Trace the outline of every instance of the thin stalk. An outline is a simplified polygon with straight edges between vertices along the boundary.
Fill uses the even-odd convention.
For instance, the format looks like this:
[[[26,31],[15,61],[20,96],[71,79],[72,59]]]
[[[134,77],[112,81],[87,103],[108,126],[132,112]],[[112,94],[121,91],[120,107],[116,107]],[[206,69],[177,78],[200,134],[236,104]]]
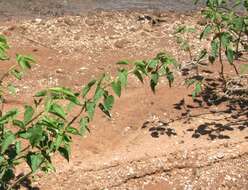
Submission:
[[[236,57],[238,55],[239,51],[239,46],[241,39],[242,32],[243,26],[243,22],[241,28],[241,29],[238,34],[238,38],[236,44]]]
[[[237,76],[239,76],[239,72],[235,64],[233,62],[232,65],[234,69]]]
[[[68,122],[67,127],[66,125],[65,129],[74,123],[80,116],[84,111],[86,107],[86,106],[85,102],[84,104],[81,108],[78,114],[72,118],[70,122]],[[111,85],[113,81],[112,81],[108,83],[103,86],[102,88],[105,89]],[[134,69],[132,69],[128,71],[128,74],[130,74],[134,72]]]
[[[188,48],[189,56],[191,62],[192,62],[193,56],[190,48]]]
[[[221,66],[220,71],[220,75],[221,79],[225,82],[223,83],[226,83],[224,73],[224,66],[222,56],[222,44],[220,36],[219,38],[219,53],[218,51],[219,61]]]
[[[26,127],[27,126],[32,123],[41,116],[44,112],[45,111],[42,111],[34,117],[28,122],[26,123]]]
[[[0,84],[2,84],[3,80],[8,76],[10,71],[12,70],[17,66],[19,65],[16,64],[12,66],[0,77]]]
[[[66,128],[73,124],[80,116],[83,112],[85,109],[85,103],[84,106],[81,107],[80,111],[77,115],[73,117],[71,121],[68,123]]]

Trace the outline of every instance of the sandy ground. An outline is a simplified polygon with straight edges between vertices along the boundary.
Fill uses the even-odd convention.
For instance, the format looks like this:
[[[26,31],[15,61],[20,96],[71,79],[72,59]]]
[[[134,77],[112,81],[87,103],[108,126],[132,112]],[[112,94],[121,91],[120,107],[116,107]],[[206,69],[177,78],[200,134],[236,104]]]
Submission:
[[[155,96],[150,90],[147,84],[141,85],[136,79],[131,77],[127,88],[114,107],[112,120],[105,118],[99,111],[90,127],[91,132],[83,138],[74,137],[73,149],[71,161],[68,163],[58,156],[53,160],[58,171],[47,176],[39,175],[32,184],[32,188],[46,190],[69,189],[125,189],[136,190],[183,189],[187,190],[196,189],[248,189],[248,151],[247,114],[243,114],[246,110],[246,102],[241,105],[226,101],[219,103],[212,102],[211,95],[204,99],[199,98],[197,102],[192,100],[190,96],[191,90],[184,85],[182,73],[178,71],[174,71],[177,79],[172,88],[168,87],[166,80],[162,81]],[[203,27],[204,21],[200,19],[198,13],[182,15],[170,12],[104,12],[100,11],[83,16],[67,16],[48,19],[15,20],[1,21],[0,32],[7,36],[12,47],[10,54],[13,55],[17,52],[32,54],[36,58],[38,63],[26,77],[24,81],[13,81],[18,88],[18,97],[11,97],[8,101],[8,106],[23,105],[29,101],[34,92],[41,88],[60,85],[68,86],[78,91],[85,83],[104,72],[115,73],[116,67],[115,63],[121,59],[135,60],[151,58],[159,52],[164,51],[174,55],[182,65],[186,65],[189,59],[187,54],[179,50],[172,34],[177,25],[183,24],[191,26],[198,30]],[[204,47],[208,48],[206,41],[200,42],[195,33],[189,37],[192,41],[194,54]],[[202,69],[205,75],[215,80],[218,65],[212,65],[207,72],[206,67]],[[0,73],[10,66],[13,61],[1,63]],[[142,19],[144,15],[149,15],[152,20]],[[228,66],[225,72],[233,74]]]

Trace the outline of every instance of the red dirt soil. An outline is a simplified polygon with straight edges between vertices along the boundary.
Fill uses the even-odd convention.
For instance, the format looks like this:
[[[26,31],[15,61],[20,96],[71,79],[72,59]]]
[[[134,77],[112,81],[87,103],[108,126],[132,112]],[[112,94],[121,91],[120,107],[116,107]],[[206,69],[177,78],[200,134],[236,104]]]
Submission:
[[[192,90],[184,85],[184,78],[179,71],[175,71],[176,80],[171,89],[165,80],[161,82],[155,95],[152,93],[147,82],[141,85],[135,78],[131,78],[129,83],[121,98],[117,100],[112,113],[114,118],[108,119],[99,110],[90,126],[91,133],[86,134],[84,138],[74,137],[72,156],[69,164],[58,155],[56,155],[54,161],[57,171],[47,176],[40,173],[31,185],[42,190],[81,189],[112,189],[148,190],[183,189],[248,189],[248,143],[247,122],[240,122],[241,119],[248,121],[246,116],[235,119],[231,117],[234,113],[243,112],[239,106],[230,111],[229,102],[225,102],[215,105],[208,105],[204,100],[195,101],[189,96]],[[87,16],[77,17],[64,17],[41,20],[10,21],[1,23],[0,32],[7,35],[12,48],[9,55],[13,55],[17,52],[31,54],[36,58],[38,65],[26,76],[24,81],[13,81],[19,90],[17,97],[11,97],[7,100],[8,106],[21,106],[30,101],[33,94],[42,88],[59,85],[68,86],[77,91],[92,78],[104,72],[115,73],[116,68],[115,63],[121,59],[136,60],[154,57],[159,51],[165,51],[175,56],[184,66],[188,62],[187,54],[178,50],[175,40],[171,35],[177,24],[184,24],[192,26],[198,30],[203,27],[196,24],[200,17],[197,13],[189,15],[181,15],[169,13],[133,12],[98,12]],[[147,14],[154,18],[159,18],[164,21],[155,25],[147,21],[138,21],[138,16]],[[197,51],[202,47],[207,47],[205,40],[202,46],[195,36],[191,36],[195,44],[193,50]],[[219,66],[217,64],[210,67],[209,77],[215,77]],[[5,71],[13,62],[2,62],[0,73]],[[226,73],[234,74],[231,68],[227,67]]]

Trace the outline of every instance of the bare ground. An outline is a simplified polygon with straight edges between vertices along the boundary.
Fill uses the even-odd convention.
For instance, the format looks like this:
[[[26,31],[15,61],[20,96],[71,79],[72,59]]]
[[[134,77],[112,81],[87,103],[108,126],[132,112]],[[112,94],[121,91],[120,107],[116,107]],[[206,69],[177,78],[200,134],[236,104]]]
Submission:
[[[193,102],[190,96],[191,90],[186,88],[181,72],[175,71],[177,79],[172,88],[167,87],[166,80],[162,81],[155,96],[149,89],[147,84],[142,85],[132,77],[122,97],[117,101],[113,111],[113,119],[106,119],[99,111],[90,127],[91,132],[83,138],[75,137],[71,160],[68,164],[58,155],[54,160],[58,172],[45,176],[40,174],[32,185],[38,189],[137,189],[153,190],[164,189],[248,189],[248,147],[247,119],[246,108],[246,103],[237,104],[228,102],[214,103],[210,96]],[[197,24],[203,24],[198,13],[182,15],[170,12],[99,12],[81,16],[69,16],[50,19],[38,19],[18,21],[12,20],[1,23],[0,31],[7,35],[13,49],[9,53],[13,55],[17,52],[34,54],[38,63],[24,81],[13,81],[19,90],[17,97],[11,97],[8,101],[8,106],[24,105],[38,89],[56,85],[63,85],[71,87],[75,90],[79,90],[88,81],[104,72],[109,72],[113,74],[116,68],[115,62],[123,59],[134,60],[151,58],[161,51],[165,51],[176,57],[181,64],[186,65],[188,60],[188,55],[179,50],[172,34],[178,24],[184,24],[189,25],[199,30],[203,27]],[[204,47],[208,48],[206,41],[200,43],[196,35],[191,35],[194,46],[194,54]],[[204,74],[215,80],[218,65],[214,65]],[[3,62],[0,69],[0,73],[10,66],[11,62]],[[143,15],[149,15],[153,20],[141,19]],[[234,74],[227,66],[226,73]],[[31,186],[27,182],[24,186]]]

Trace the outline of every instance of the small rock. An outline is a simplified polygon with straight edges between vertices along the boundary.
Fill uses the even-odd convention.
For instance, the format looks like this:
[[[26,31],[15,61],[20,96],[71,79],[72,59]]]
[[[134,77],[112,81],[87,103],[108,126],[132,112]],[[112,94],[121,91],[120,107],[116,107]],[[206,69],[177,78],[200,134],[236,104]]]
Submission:
[[[207,25],[208,21],[206,20],[208,19],[202,18],[198,20],[197,23],[198,25],[203,26]]]
[[[75,35],[74,38],[74,40],[78,41],[79,39],[80,41],[80,36],[79,35]]]
[[[225,154],[221,152],[219,153],[215,156],[219,159],[223,159],[225,155],[223,155]]]
[[[64,21],[64,23],[70,26],[73,26],[74,24],[74,22],[69,18],[65,18]]]
[[[89,19],[85,20],[85,23],[89,26],[94,26],[96,23],[96,21],[92,19]]]
[[[89,69],[85,67],[81,67],[79,70],[79,71],[83,71]]]
[[[126,47],[128,43],[130,43],[128,40],[124,39],[120,40],[119,40],[114,43],[114,46],[120,49]]]
[[[41,23],[42,21],[42,19],[38,18],[36,18],[35,21],[37,23]]]
[[[13,31],[17,28],[15,27],[17,26],[13,25],[7,28],[9,29],[6,30]]]
[[[64,74],[66,72],[62,69],[60,68],[56,70],[56,73],[59,74]]]

